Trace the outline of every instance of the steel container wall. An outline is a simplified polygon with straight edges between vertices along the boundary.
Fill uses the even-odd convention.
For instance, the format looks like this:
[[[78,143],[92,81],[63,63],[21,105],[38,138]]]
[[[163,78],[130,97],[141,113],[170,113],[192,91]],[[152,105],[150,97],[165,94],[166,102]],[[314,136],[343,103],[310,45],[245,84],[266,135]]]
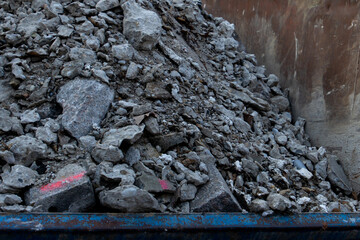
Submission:
[[[281,87],[289,89],[293,113],[297,117],[304,117],[307,121],[306,129],[313,143],[318,146],[324,146],[339,156],[355,190],[360,192],[360,127],[360,85],[359,81],[360,43],[360,1],[355,0],[214,0],[203,0],[205,9],[216,16],[221,16],[234,23],[240,39],[249,53],[255,53],[260,64],[266,65],[269,73],[274,73],[280,77]]]

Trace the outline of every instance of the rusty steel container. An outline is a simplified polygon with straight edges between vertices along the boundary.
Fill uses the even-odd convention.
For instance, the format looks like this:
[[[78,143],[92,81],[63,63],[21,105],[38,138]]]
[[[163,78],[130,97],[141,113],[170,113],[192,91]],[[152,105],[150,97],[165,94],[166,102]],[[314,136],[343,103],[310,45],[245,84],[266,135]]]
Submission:
[[[204,8],[215,16],[221,16],[235,24],[236,31],[247,52],[256,54],[258,62],[266,66],[268,73],[274,73],[279,76],[282,88],[288,88],[294,116],[306,118],[307,122],[306,129],[314,145],[325,147],[340,157],[343,166],[352,183],[354,190],[360,193],[360,134],[360,78],[359,74],[360,52],[360,1],[355,0],[222,0],[203,0]]]

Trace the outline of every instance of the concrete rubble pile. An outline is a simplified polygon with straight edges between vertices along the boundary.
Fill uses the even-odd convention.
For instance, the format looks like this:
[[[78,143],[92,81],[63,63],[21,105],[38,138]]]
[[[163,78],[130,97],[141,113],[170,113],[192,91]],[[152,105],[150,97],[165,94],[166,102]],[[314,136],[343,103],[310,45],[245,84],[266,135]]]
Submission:
[[[86,0],[80,1],[60,0],[37,0],[29,1],[9,0],[0,2],[0,177],[0,209],[5,212],[161,212],[179,213],[200,212],[254,212],[266,215],[282,212],[290,213],[307,212],[356,212],[360,207],[338,159],[323,148],[312,147],[304,131],[305,119],[292,119],[287,93],[280,88],[278,79],[274,74],[266,75],[264,66],[258,66],[255,56],[242,51],[234,37],[234,25],[221,18],[216,18],[204,11],[199,0]]]

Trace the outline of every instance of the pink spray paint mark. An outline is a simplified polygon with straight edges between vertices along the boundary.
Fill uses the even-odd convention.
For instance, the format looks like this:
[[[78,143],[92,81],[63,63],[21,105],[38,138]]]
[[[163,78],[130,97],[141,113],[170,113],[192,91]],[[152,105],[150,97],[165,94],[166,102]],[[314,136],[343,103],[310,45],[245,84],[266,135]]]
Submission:
[[[41,187],[40,190],[42,192],[47,192],[52,191],[56,189],[61,188],[65,186],[70,183],[80,179],[84,176],[86,172],[84,171],[80,173],[66,178],[58,181],[54,183],[51,183]]]
[[[162,188],[162,189],[167,190],[168,188],[168,186],[166,180],[159,180],[161,179],[158,180]]]

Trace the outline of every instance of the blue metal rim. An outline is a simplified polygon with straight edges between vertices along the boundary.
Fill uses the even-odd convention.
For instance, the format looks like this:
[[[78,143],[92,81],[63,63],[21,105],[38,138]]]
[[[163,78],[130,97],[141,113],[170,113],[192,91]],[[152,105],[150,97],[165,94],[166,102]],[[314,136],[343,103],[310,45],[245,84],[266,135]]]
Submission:
[[[165,230],[173,231],[196,230],[215,230],[219,229],[226,230],[247,230],[252,231],[261,230],[269,230],[292,229],[296,230],[307,229],[305,230],[314,229],[332,230],[341,229],[355,229],[360,230],[360,214],[356,213],[346,214],[340,213],[336,214],[316,213],[310,213],[295,215],[277,215],[265,217],[254,214],[228,213],[181,214],[80,214],[68,213],[70,214],[40,213],[25,213],[23,214],[0,214],[0,231],[17,231],[21,230],[32,231],[116,231],[120,230],[124,231]]]

